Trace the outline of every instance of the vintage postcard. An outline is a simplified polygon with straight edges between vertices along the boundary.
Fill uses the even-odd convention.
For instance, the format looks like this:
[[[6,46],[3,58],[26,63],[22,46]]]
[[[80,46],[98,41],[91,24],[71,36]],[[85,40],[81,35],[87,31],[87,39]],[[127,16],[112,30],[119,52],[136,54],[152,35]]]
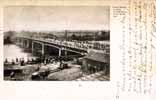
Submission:
[[[156,26],[156,0],[1,0],[0,3],[0,80],[0,99],[5,100],[31,100],[35,99],[40,100],[100,100],[155,100],[156,96]]]

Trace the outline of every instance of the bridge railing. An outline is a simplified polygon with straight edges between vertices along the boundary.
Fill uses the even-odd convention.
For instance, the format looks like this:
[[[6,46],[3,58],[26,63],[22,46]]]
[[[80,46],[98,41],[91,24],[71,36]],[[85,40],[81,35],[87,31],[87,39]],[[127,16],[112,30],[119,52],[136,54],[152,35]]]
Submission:
[[[71,41],[62,41],[51,39],[43,39],[46,40],[49,42],[52,42],[56,44],[67,46],[75,48],[90,49],[99,49],[100,50],[109,49],[110,45],[108,42],[99,43],[98,41],[92,42],[85,42]]]

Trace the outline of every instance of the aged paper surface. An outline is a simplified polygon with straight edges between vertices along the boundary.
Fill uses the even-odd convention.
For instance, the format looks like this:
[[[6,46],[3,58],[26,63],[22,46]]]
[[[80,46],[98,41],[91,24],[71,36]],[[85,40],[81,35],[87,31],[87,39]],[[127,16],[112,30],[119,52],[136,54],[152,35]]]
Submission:
[[[146,100],[150,100],[152,99],[152,95],[154,95],[154,91],[155,75],[154,77],[155,71],[155,51],[156,51],[155,47],[155,43],[154,26],[155,28],[154,20],[155,10],[154,12],[155,6],[155,2],[153,1],[129,1],[129,6],[125,7],[118,7],[113,9],[118,10],[120,9],[120,12],[118,13],[117,14],[120,19],[119,23],[121,23],[121,39],[122,37],[120,44],[121,55],[120,66],[122,66],[121,70],[120,70],[122,74],[121,73],[120,81],[117,82],[117,87],[120,88],[117,92],[121,91],[124,92],[122,96],[125,98],[132,94],[137,94],[141,96]],[[120,98],[119,94],[117,97],[119,96]]]
[[[1,42],[0,54],[2,55],[0,59],[0,72],[1,76],[0,81],[0,99],[8,100],[9,99],[17,100],[24,99],[39,99],[37,100],[47,99],[51,100],[52,99],[63,100],[61,99],[74,100],[86,99],[89,100],[125,100],[137,99],[146,100],[154,100],[156,97],[156,35],[156,28],[155,24],[156,12],[156,0],[113,0],[109,1],[105,0],[90,0],[86,1],[80,0],[59,0],[55,1],[49,0],[2,0],[0,3],[0,44]],[[4,7],[8,6],[109,6],[110,8],[110,81],[88,81],[84,82],[78,81],[25,81],[4,81],[3,78],[3,42],[4,20]]]

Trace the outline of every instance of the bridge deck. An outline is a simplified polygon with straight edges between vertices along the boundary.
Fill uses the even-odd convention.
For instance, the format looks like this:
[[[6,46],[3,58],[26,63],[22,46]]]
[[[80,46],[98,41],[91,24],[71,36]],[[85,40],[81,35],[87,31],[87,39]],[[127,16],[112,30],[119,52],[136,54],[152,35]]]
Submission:
[[[99,46],[95,44],[91,43],[76,42],[74,41],[63,41],[52,39],[38,38],[23,37],[17,37],[20,38],[27,39],[37,41],[35,42],[47,43],[45,44],[50,45],[52,44],[53,46],[62,47],[63,49],[65,48],[71,50],[71,49],[74,50],[74,49],[77,50],[84,52],[86,52],[91,49],[95,49],[101,51],[99,50],[104,51],[108,50],[109,52],[110,47],[110,43],[107,41],[102,41],[102,43],[101,43],[102,45],[99,45]],[[98,48],[93,47],[95,46]]]

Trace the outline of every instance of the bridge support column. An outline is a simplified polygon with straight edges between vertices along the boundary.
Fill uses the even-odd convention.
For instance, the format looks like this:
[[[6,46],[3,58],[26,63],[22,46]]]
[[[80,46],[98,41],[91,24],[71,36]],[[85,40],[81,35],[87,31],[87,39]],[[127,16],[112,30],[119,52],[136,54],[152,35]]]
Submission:
[[[22,47],[25,47],[25,41],[26,40],[22,39]]]
[[[19,46],[23,45],[22,44],[21,38],[19,38]]]
[[[41,43],[42,47],[41,51],[42,50],[41,52],[43,56],[44,54],[44,43]]]
[[[27,41],[28,40],[24,39],[24,48],[27,48]]]
[[[65,56],[67,56],[67,51],[65,47],[65,51],[63,52],[65,52]]]
[[[29,40],[26,40],[26,48],[29,48]]]
[[[22,47],[24,47],[25,46],[24,39],[22,39]]]
[[[23,39],[21,39],[21,45],[23,48]]]
[[[61,51],[62,51],[60,47],[59,49],[59,58],[61,55]]]
[[[20,38],[17,38],[17,44],[20,45]]]
[[[19,43],[20,43],[18,38],[16,38],[16,44],[19,45]]]
[[[23,43],[22,39],[20,39],[20,45],[22,48]]]
[[[34,42],[32,40],[32,45],[31,50],[32,48],[32,53],[33,55],[34,47]]]

